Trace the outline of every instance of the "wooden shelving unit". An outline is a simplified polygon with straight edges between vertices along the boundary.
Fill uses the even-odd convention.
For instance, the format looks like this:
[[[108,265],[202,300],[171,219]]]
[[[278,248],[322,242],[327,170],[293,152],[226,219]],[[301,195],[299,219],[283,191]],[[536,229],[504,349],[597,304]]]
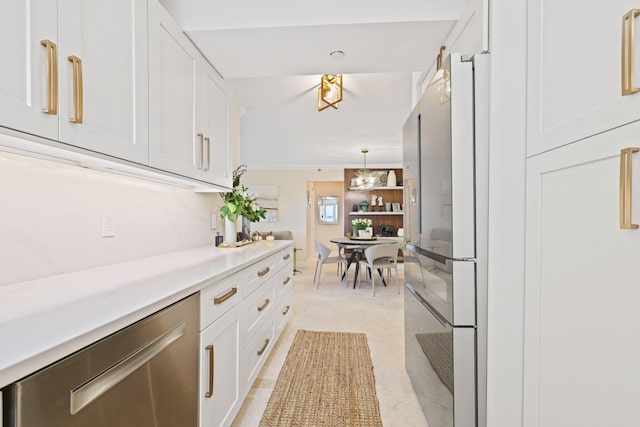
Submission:
[[[403,226],[403,212],[387,212],[384,205],[375,207],[369,206],[368,212],[361,212],[359,203],[365,200],[371,204],[371,196],[374,195],[383,197],[383,202],[397,203],[402,206],[403,202],[403,186],[379,186],[371,188],[365,191],[360,190],[356,190],[350,187],[351,179],[355,177],[357,169],[344,169],[344,234],[352,234],[352,228],[351,219],[355,218],[368,217],[372,220],[373,231],[378,234],[378,230],[381,225],[389,225],[394,227],[396,231]],[[396,183],[402,183],[402,169],[390,168],[388,169],[369,169],[373,171],[385,171],[394,170],[396,177]],[[353,211],[354,204],[358,209]]]

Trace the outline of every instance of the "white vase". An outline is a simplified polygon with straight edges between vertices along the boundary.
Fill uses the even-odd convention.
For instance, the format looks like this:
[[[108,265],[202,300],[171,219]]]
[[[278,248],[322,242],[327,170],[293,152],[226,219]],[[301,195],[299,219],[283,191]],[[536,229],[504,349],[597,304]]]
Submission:
[[[225,226],[224,237],[224,242],[227,243],[236,243],[237,241],[237,232],[236,221],[229,220],[229,219],[225,217],[224,222]]]
[[[387,182],[387,186],[390,187],[395,187],[397,184],[395,171],[391,170],[388,173]]]

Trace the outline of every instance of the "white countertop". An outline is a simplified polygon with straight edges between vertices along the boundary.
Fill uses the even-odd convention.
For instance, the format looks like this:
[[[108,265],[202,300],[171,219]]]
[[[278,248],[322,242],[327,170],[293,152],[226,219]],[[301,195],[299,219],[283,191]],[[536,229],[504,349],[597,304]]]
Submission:
[[[212,245],[98,268],[0,287],[0,388],[5,386],[155,312],[254,262],[293,244],[292,241],[263,241],[238,248],[217,248]]]

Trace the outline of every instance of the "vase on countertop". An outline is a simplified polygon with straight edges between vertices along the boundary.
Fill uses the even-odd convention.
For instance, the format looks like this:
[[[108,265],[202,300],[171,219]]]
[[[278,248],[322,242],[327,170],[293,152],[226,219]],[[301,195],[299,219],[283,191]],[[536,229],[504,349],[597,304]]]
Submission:
[[[397,186],[397,180],[396,175],[394,170],[390,170],[388,173],[387,180],[387,186],[389,187],[393,187]]]
[[[237,233],[236,222],[229,219],[225,217],[224,222],[225,229],[224,230],[224,243],[237,243]]]
[[[251,229],[250,231],[251,225],[251,221],[247,218],[243,216],[242,219],[242,239],[245,240],[251,240]]]

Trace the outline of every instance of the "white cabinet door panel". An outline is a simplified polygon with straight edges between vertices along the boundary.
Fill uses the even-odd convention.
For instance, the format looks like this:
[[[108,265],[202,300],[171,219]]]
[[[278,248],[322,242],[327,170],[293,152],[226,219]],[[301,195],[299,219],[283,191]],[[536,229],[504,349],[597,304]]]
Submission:
[[[149,157],[150,165],[155,167],[186,176],[193,176],[196,158],[195,145],[197,133],[195,129],[196,84],[197,68],[199,54],[182,33],[165,10],[155,2],[150,2],[150,95],[150,148]]]
[[[226,426],[230,425],[238,410],[241,403],[240,388],[240,350],[239,341],[240,327],[238,314],[240,306],[237,306],[201,332],[200,353],[200,426]],[[210,370],[213,364],[213,371]]]
[[[621,56],[622,18],[625,13],[639,5],[629,0],[592,0],[587,3],[577,0],[529,0],[528,53],[528,126],[527,151],[529,156],[558,147],[627,123],[640,119],[640,94],[621,96]],[[636,64],[640,64],[640,42],[635,50]],[[640,86],[640,67],[636,66],[636,86]],[[640,17],[635,22],[640,24]]]
[[[6,127],[56,140],[58,136],[58,115],[43,113],[48,101],[47,51],[40,41],[49,40],[57,45],[58,41],[56,16],[58,11],[56,1],[46,0],[4,0],[1,7],[0,20],[0,37],[4,41],[0,46],[0,55],[3,59],[0,69],[0,126]]]
[[[108,2],[97,0],[59,0],[59,20],[60,42],[59,56],[60,106],[60,141],[128,160],[146,164],[148,157],[148,125],[147,18],[146,2],[131,0],[113,0]],[[74,65],[68,58],[72,54],[82,59],[82,123],[72,123],[77,107],[74,95]]]
[[[640,355],[640,309],[640,270],[637,266],[640,252],[640,230],[619,229],[619,207],[620,149],[639,145],[640,123],[636,122],[529,159],[527,169],[527,243],[525,311],[524,427],[580,426],[587,427],[640,425],[640,412],[636,409],[640,388],[640,370],[636,368]],[[633,178],[633,223],[640,223],[640,153],[633,154],[633,165],[636,169]]]

